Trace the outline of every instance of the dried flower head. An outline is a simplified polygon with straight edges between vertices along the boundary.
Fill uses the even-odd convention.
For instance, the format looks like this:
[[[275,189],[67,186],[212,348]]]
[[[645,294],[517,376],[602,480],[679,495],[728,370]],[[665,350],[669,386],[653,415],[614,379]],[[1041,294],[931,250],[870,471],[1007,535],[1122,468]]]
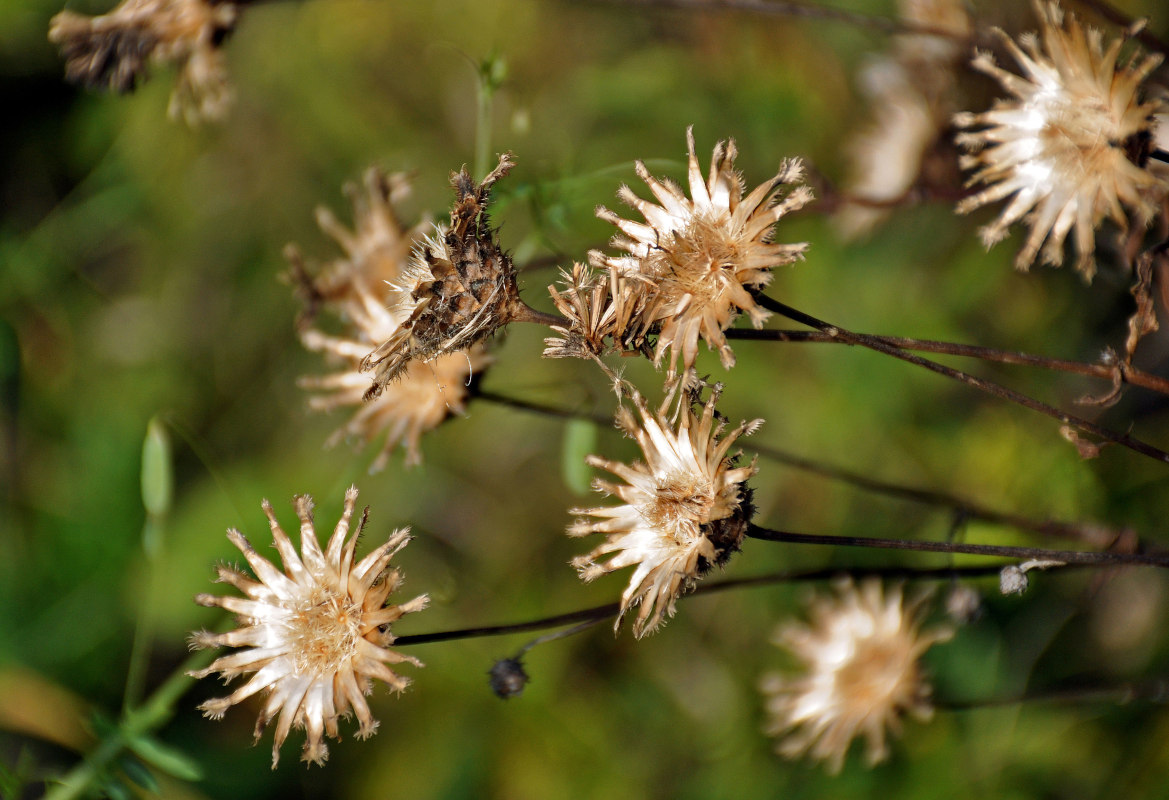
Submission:
[[[477,185],[465,168],[451,179],[457,198],[451,212],[451,227],[436,226],[435,233],[417,245],[409,267],[396,287],[401,293],[399,329],[380,343],[361,365],[363,369],[372,371],[375,383],[368,396],[373,398],[406,369],[411,360],[430,361],[442,355],[466,349],[486,339],[513,320],[530,319],[530,309],[520,301],[515,269],[509,255],[500,248],[488,216],[491,188],[498,179],[508,174],[513,165],[509,152],[503,155],[494,171]]]
[[[936,158],[930,158],[953,113],[955,71],[965,49],[958,43],[970,34],[970,20],[964,3],[959,0],[902,0],[898,3],[901,20],[907,24],[947,32],[949,36],[914,33],[896,35],[891,52],[869,62],[860,73],[860,89],[871,109],[871,118],[847,144],[851,168],[845,185],[850,198],[863,198],[866,202],[844,202],[835,220],[842,233],[849,238],[866,234],[890,213],[887,203],[896,202],[914,187],[924,172],[931,174]]]
[[[851,741],[859,735],[866,737],[866,758],[870,767],[887,757],[886,730],[899,734],[901,714],[907,712],[924,721],[931,715],[930,690],[917,660],[931,646],[952,636],[949,629],[920,632],[920,612],[925,596],[905,603],[899,586],[883,592],[880,582],[872,578],[855,587],[850,580],[838,586],[835,595],[816,598],[810,605],[811,625],[794,622],[783,624],[774,635],[774,643],[791,651],[807,668],[800,678],[773,674],[764,677],[760,687],[767,697],[767,734],[780,737],[776,750],[789,759],[805,755],[826,762],[830,772],[839,773]]]
[[[624,275],[637,276],[649,284],[643,324],[660,326],[654,361],[659,364],[665,352],[671,350],[671,371],[680,355],[687,370],[695,364],[700,335],[728,369],[734,364],[735,357],[722,332],[744,311],[758,328],[769,314],[756,304],[747,287],[763,287],[771,280],[770,268],[800,260],[808,244],[778,244],[771,241],[774,224],[787,213],[800,208],[812,199],[811,189],[800,185],[780,200],[781,187],[801,180],[804,168],[798,159],[784,161],[775,177],[743,198],[744,180],[733,168],[737,151],[733,140],[715,145],[708,179],[704,180],[696,156],[692,129],[687,130],[690,198],[676,183],[654,179],[641,161],[636,163],[637,174],[649,187],[660,205],[641,199],[624,185],[617,196],[644,216],[645,224],[624,219],[602,206],[596,216],[615,224],[625,235],[614,237],[613,244],[629,255],[609,258],[595,251],[589,255],[595,265],[613,268]]]
[[[140,80],[145,80],[150,64],[175,63],[180,73],[167,111],[173,119],[181,115],[190,123],[222,117],[230,104],[232,95],[220,46],[235,25],[237,13],[236,4],[211,0],[125,0],[107,15],[91,17],[67,11],[57,14],[50,23],[49,40],[59,45],[66,62],[67,80],[93,88],[109,89],[121,93],[132,91]]]
[[[355,548],[369,513],[366,508],[352,538],[348,533],[358,493],[354,486],[346,492],[344,511],[323,553],[314,532],[311,497],[300,495],[293,500],[301,525],[301,552],[299,556],[265,500],[262,504],[284,567],[283,573],[257,552],[239,530],[229,529],[228,538],[241,550],[256,575],[255,581],[236,567],[220,565],[217,580],[237,587],[246,597],[196,596],[199,605],[220,607],[235,613],[241,628],[220,635],[202,631],[192,635],[193,647],[247,647],[219,658],[206,668],[189,674],[199,679],[219,672],[226,681],[245,673],[255,673],[248,682],[226,697],[209,700],[199,706],[209,718],[220,719],[229,707],[263,690],[268,697],[255,726],[257,741],[270,721],[280,714],[274,739],[272,767],[276,767],[281,746],[293,726],[307,730],[302,759],[320,765],[328,756],[323,734],[339,739],[337,720],[353,712],[359,723],[358,738],[372,736],[377,726],[365,698],[377,678],[400,692],[410,681],[387,666],[404,662],[422,667],[421,661],[388,648],[395,641],[389,626],[404,615],[423,609],[429,600],[425,594],[398,605],[386,605],[386,599],[403,581],[398,569],[389,567],[390,559],[409,542],[408,530],[395,531],[384,544],[355,564]]]
[[[642,349],[649,324],[643,311],[649,289],[646,280],[637,275],[625,275],[611,267],[602,275],[579,263],[574,263],[572,271],[561,271],[563,290],[549,285],[549,292],[558,311],[566,318],[567,322],[550,326],[561,336],[546,338],[544,356],[551,358],[593,358],[615,349],[628,351]]]
[[[698,579],[714,565],[723,565],[741,544],[753,509],[745,482],[756,472],[756,466],[734,467],[736,457],[727,454],[737,437],[754,432],[763,420],[748,422],[722,436],[726,424],[715,416],[715,407],[720,387],[715,386],[699,417],[684,397],[680,402],[677,426],[665,417],[670,397],[657,412],[651,412],[640,394],[632,394],[641,422],[623,405],[617,413],[617,426],[639,443],[645,461],[627,464],[589,455],[586,463],[613,473],[625,482],[620,484],[596,478],[593,488],[622,499],[623,505],[576,509],[569,513],[596,516],[599,521],[577,520],[567,531],[572,536],[605,533],[606,541],[572,562],[586,582],[629,565],[636,567],[622,598],[616,629],[630,608],[641,605],[632,629],[638,638],[654,630],[675,613],[675,599],[695,586]],[[605,562],[597,562],[598,557],[614,554]]]
[[[989,53],[977,52],[972,66],[998,80],[1014,99],[998,101],[989,112],[956,114],[955,125],[974,130],[959,134],[957,142],[972,152],[962,158],[962,168],[975,170],[967,184],[984,184],[986,188],[957,205],[961,214],[1008,197],[1010,201],[995,221],[981,229],[980,235],[988,248],[1006,237],[1009,226],[1023,217],[1031,229],[1014,265],[1025,271],[1041,252],[1044,263],[1062,265],[1064,239],[1074,226],[1078,269],[1087,280],[1094,276],[1094,230],[1106,216],[1126,230],[1129,220],[1125,205],[1143,226],[1154,212],[1154,199],[1165,188],[1146,167],[1154,115],[1161,107],[1157,101],[1141,102],[1141,83],[1161,61],[1160,54],[1118,63],[1124,40],[1115,38],[1105,49],[1100,31],[1083,27],[1073,15],[1065,15],[1056,3],[1035,3],[1042,31],[1020,37],[1020,47],[1002,31],[996,31],[1024,74],[1018,75],[998,67]]]
[[[330,210],[323,206],[316,208],[316,219],[321,229],[338,243],[344,254],[310,276],[297,249],[290,244],[285,253],[291,264],[292,277],[307,306],[305,318],[311,319],[321,304],[331,305],[344,313],[346,303],[360,302],[355,285],[375,294],[384,294],[386,283],[399,281],[406,269],[413,247],[422,240],[423,230],[429,223],[424,220],[409,229],[402,223],[396,208],[411,192],[409,177],[403,173],[389,173],[371,166],[364,174],[361,188],[350,182],[342,188],[352,204],[354,225],[352,230],[342,224]]]

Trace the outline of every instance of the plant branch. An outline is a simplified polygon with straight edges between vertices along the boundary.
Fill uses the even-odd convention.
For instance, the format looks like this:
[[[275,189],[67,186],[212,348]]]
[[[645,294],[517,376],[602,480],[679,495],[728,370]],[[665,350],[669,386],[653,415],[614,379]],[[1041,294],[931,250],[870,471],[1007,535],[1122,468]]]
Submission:
[[[1137,369],[1124,369],[1118,364],[1097,364],[1054,358],[1023,352],[941,341],[879,335],[860,334],[902,349],[974,358],[993,362],[1029,366],[1114,381],[1118,375],[1123,382],[1169,395],[1169,380]],[[836,336],[820,331],[734,329],[724,331],[728,339],[766,341],[853,344]]]
[[[879,480],[820,461],[807,458],[776,448],[740,440],[743,449],[754,452],[780,463],[869,491],[912,502],[953,509],[969,518],[1011,527],[1045,536],[1083,541],[1099,548],[1110,547],[1119,540],[1135,538],[1131,529],[1117,529],[1095,522],[1073,522],[1049,519],[1037,519],[989,508],[957,495]],[[570,410],[481,390],[475,397],[519,410],[560,419],[586,419],[606,428],[612,424],[612,417]]]
[[[1111,685],[1103,684],[1032,691],[1004,697],[966,700],[955,700],[939,699],[932,704],[936,709],[957,712],[999,706],[1006,706],[1037,702],[1059,703],[1066,702],[1098,702],[1122,704],[1140,700],[1163,703],[1169,701],[1169,679],[1159,678]]]
[[[1169,568],[1169,553],[1126,553],[1056,550],[1040,548],[913,540],[807,534],[772,530],[751,524],[746,535],[757,540],[799,544],[856,547],[988,556],[1018,559],[1034,559],[1084,565],[1143,565]]]
[[[828,581],[846,575],[856,578],[874,577],[887,580],[917,581],[967,579],[995,576],[1001,571],[1002,565],[980,565],[965,567],[914,568],[898,566],[853,568],[835,567],[803,571],[789,571],[728,580],[699,585],[688,597],[727,591],[789,583],[804,583]],[[520,622],[419,634],[398,636],[392,644],[396,647],[409,646],[455,640],[496,636],[535,631],[576,623],[595,622],[616,616],[620,607],[620,603],[609,603],[577,611]],[[1084,566],[1070,564],[1056,569],[1071,569]]]
[[[1109,442],[1121,445],[1163,463],[1169,463],[1169,453],[1131,436],[1115,432],[989,380],[983,379],[918,356],[886,342],[879,337],[855,333],[823,321],[762,294],[755,294],[762,307],[851,344],[862,346],[911,363],[1053,418],[1065,424]]]

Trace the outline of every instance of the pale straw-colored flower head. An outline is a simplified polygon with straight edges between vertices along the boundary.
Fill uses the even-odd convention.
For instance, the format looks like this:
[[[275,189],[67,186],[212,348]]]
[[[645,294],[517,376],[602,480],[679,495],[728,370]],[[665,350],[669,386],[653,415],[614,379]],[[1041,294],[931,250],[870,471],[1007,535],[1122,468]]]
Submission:
[[[49,40],[59,45],[66,62],[66,79],[94,88],[108,89],[121,93],[132,91],[146,75],[150,65],[174,63],[179,72],[168,110],[171,118],[184,117],[190,124],[222,117],[231,103],[232,94],[220,45],[235,26],[237,14],[236,4],[211,0],[125,0],[107,15],[91,17],[67,11],[57,14],[50,23]]]
[[[737,152],[734,142],[719,142],[714,149],[709,175],[704,179],[696,156],[692,129],[687,129],[689,198],[673,181],[655,179],[639,160],[635,170],[659,203],[643,200],[627,187],[622,187],[617,196],[644,216],[645,223],[628,220],[603,207],[597,210],[597,216],[616,225],[624,235],[615,236],[612,244],[628,253],[624,256],[609,257],[597,252],[589,254],[593,263],[644,280],[650,285],[644,311],[646,324],[659,326],[654,362],[660,364],[665,351],[671,351],[670,367],[673,372],[680,356],[685,370],[694,367],[700,337],[719,354],[724,368],[730,368],[736,360],[723,332],[744,311],[758,328],[768,316],[748,291],[768,285],[771,268],[801,260],[808,244],[781,244],[772,242],[773,226],[786,213],[799,209],[813,198],[810,188],[800,185],[781,197],[782,187],[801,181],[804,170],[799,159],[785,160],[776,175],[744,197],[744,181],[733,165]]]
[[[952,632],[947,629],[920,631],[923,596],[914,601],[904,602],[900,586],[883,591],[880,581],[870,578],[857,587],[849,581],[838,586],[835,594],[818,597],[810,605],[810,625],[792,621],[781,626],[774,635],[774,643],[791,651],[804,667],[803,675],[795,676],[772,674],[764,677],[760,686],[766,697],[767,734],[780,737],[775,750],[789,759],[804,756],[826,762],[829,772],[839,773],[852,740],[858,736],[865,737],[867,762],[871,766],[888,757],[886,733],[899,734],[901,716],[907,713],[924,720],[931,716],[930,689],[919,664],[919,657],[936,642],[947,640]]]
[[[550,326],[559,336],[546,338],[543,356],[551,358],[595,358],[613,350],[636,351],[643,348],[649,323],[643,309],[650,289],[646,280],[637,275],[626,275],[611,267],[599,274],[581,263],[574,263],[571,271],[561,270],[562,288],[550,285],[548,289],[556,308],[568,323]]]
[[[996,79],[1013,97],[999,100],[989,112],[956,114],[955,125],[972,130],[959,134],[957,142],[972,152],[962,158],[962,167],[974,171],[967,183],[986,187],[958,205],[959,214],[1009,198],[998,218],[979,232],[988,248],[1004,238],[1011,225],[1022,218],[1031,228],[1014,264],[1024,271],[1041,255],[1044,263],[1062,265],[1064,238],[1074,229],[1078,271],[1088,280],[1095,274],[1094,232],[1105,216],[1125,230],[1132,216],[1142,225],[1148,222],[1165,187],[1146,166],[1153,116],[1161,107],[1157,101],[1142,101],[1142,82],[1162,60],[1159,54],[1119,61],[1124,39],[1115,39],[1105,48],[1101,32],[1084,26],[1054,3],[1036,2],[1041,33],[1022,36],[1018,45],[1001,31],[996,31],[1023,74],[999,68],[989,53],[977,52],[972,66]]]
[[[367,396],[373,398],[406,369],[411,360],[431,361],[443,354],[459,352],[491,337],[497,330],[524,316],[527,307],[520,301],[515,269],[510,256],[500,247],[489,217],[491,190],[495,182],[509,173],[514,164],[509,152],[502,155],[498,165],[480,184],[475,182],[465,168],[451,178],[457,197],[450,216],[450,227],[436,226],[433,234],[416,245],[409,266],[395,286],[402,299],[393,309],[400,327],[378,345],[362,363],[362,369],[371,371],[375,384]]]
[[[302,760],[320,765],[328,757],[323,735],[339,738],[338,720],[352,713],[359,720],[358,738],[372,736],[377,726],[365,697],[376,679],[401,692],[410,682],[388,666],[403,663],[422,666],[418,660],[389,649],[394,640],[389,626],[404,615],[423,609],[429,601],[424,594],[402,604],[386,604],[387,597],[402,584],[401,574],[388,563],[409,541],[408,530],[394,531],[388,541],[357,562],[355,549],[369,511],[364,512],[352,537],[349,530],[358,494],[355,486],[347,491],[342,515],[323,553],[314,531],[312,498],[298,495],[293,501],[300,521],[301,549],[299,556],[265,500],[262,505],[284,567],[283,572],[258,553],[237,529],[228,530],[228,538],[241,550],[255,574],[255,579],[233,566],[220,565],[217,580],[235,586],[245,597],[198,595],[199,605],[221,607],[236,614],[240,628],[220,635],[202,631],[192,635],[192,646],[245,648],[219,658],[206,668],[189,674],[199,679],[218,672],[226,681],[246,673],[253,676],[229,696],[206,701],[200,707],[209,718],[220,719],[230,707],[261,691],[267,698],[256,724],[257,741],[270,721],[279,714],[273,748],[273,769],[278,761],[280,748],[293,726],[307,730]]]
[[[639,639],[674,614],[677,597],[693,588],[699,578],[713,566],[723,564],[736,551],[747,529],[752,511],[750,489],[744,484],[756,471],[755,464],[737,468],[728,451],[739,436],[753,432],[763,420],[745,423],[723,436],[725,423],[716,417],[715,406],[719,393],[717,386],[698,415],[682,396],[675,425],[666,416],[669,397],[660,409],[651,413],[641,395],[632,394],[639,420],[624,405],[617,413],[617,426],[638,442],[645,461],[628,464],[589,455],[587,463],[615,474],[623,483],[594,479],[594,489],[620,498],[622,505],[575,509],[571,513],[592,516],[598,520],[578,519],[568,530],[570,536],[604,533],[606,541],[572,562],[586,582],[629,565],[635,568],[622,597],[616,629],[630,608],[640,606],[632,630]]]
[[[291,263],[293,276],[308,306],[307,315],[310,319],[319,305],[332,305],[343,312],[345,303],[357,300],[357,285],[376,295],[386,293],[386,283],[400,281],[406,269],[413,247],[422,240],[423,231],[430,224],[424,219],[409,229],[402,223],[396,206],[409,196],[411,188],[408,176],[403,173],[388,173],[376,167],[366,169],[361,187],[349,182],[343,188],[353,208],[353,228],[346,227],[326,206],[317,207],[316,217],[319,227],[338,244],[344,255],[330,262],[310,277],[296,248],[290,244],[285,255]]]
[[[970,20],[962,0],[902,0],[898,3],[901,20],[910,25],[930,28],[950,35],[907,33],[894,37],[892,51],[868,62],[859,74],[858,85],[871,110],[869,120],[846,142],[850,168],[844,184],[848,196],[835,217],[835,223],[846,239],[865,235],[889,215],[891,206],[912,190],[933,161],[928,158],[934,151],[955,110],[953,102],[955,71],[965,50],[961,43],[970,34]],[[862,202],[848,202],[848,198],[857,198]]]

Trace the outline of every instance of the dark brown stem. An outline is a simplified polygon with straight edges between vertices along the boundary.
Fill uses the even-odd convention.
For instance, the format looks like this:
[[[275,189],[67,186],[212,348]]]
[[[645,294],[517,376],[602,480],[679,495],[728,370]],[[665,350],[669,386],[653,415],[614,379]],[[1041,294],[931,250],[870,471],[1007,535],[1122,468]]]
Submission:
[[[929,541],[805,534],[767,529],[751,524],[746,535],[755,539],[794,544],[856,547],[988,556],[1017,559],[1032,559],[1082,565],[1119,565],[1124,564],[1169,567],[1169,553],[1161,554],[1070,551],[1039,548]]]
[[[787,583],[803,583],[829,581],[845,575],[858,579],[870,577],[892,580],[950,580],[962,578],[976,578],[998,575],[1002,565],[989,566],[924,568],[891,567],[832,568],[793,572],[785,572],[702,584],[691,595],[697,595]],[[424,634],[403,635],[395,638],[393,645],[399,647],[463,639],[522,633],[580,623],[594,622],[616,616],[620,606],[618,602],[522,622],[453,630]]]
[[[974,358],[1001,363],[1028,366],[1114,381],[1118,374],[1123,382],[1169,395],[1169,379],[1131,368],[1121,369],[1120,365],[1096,364],[1053,358],[1017,351],[1006,351],[993,348],[940,341],[867,334],[859,334],[902,349]],[[840,338],[820,331],[730,329],[725,332],[728,339],[768,341],[853,344]]]
[[[965,42],[968,38],[944,29],[918,25],[898,20],[841,9],[780,0],[601,0],[628,6],[656,7],[703,11],[717,11],[721,10],[738,11],[774,16],[832,21],[889,34],[909,33],[934,36]]]
[[[548,313],[532,308],[520,299],[510,307],[510,322],[525,322],[534,323],[546,326],[563,326],[569,324],[566,319],[557,315]]]
[[[869,491],[913,502],[954,509],[967,517],[1047,536],[1081,541],[1102,548],[1109,547],[1123,538],[1132,541],[1135,537],[1130,529],[1117,530],[1108,526],[1091,522],[1073,522],[1045,519],[1036,519],[988,508],[961,496],[877,480],[824,462],[806,458],[780,449],[740,440],[744,449],[804,471],[813,473]],[[475,397],[535,414],[562,419],[586,419],[602,426],[610,426],[613,420],[610,416],[570,410],[481,390]]]
[[[764,295],[758,293],[756,297],[761,306],[795,321],[809,326],[847,343],[862,346],[903,360],[971,386],[999,398],[1010,401],[1058,420],[1064,424],[1107,441],[1119,444],[1163,463],[1169,463],[1169,453],[1126,434],[1120,434],[991,381],[980,378],[921,357],[888,343],[878,337],[855,333],[818,319]]]

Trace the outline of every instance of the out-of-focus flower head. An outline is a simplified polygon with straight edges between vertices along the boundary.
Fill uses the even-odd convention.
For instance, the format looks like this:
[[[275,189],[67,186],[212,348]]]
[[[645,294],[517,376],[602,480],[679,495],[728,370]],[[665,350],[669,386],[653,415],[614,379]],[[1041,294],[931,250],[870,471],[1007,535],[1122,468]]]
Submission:
[[[107,89],[122,93],[131,91],[144,79],[151,64],[174,63],[178,69],[177,81],[168,109],[171,118],[182,116],[190,123],[222,118],[231,102],[232,94],[221,49],[224,40],[234,27],[238,9],[233,3],[210,0],[125,0],[107,15],[91,17],[67,11],[57,14],[50,23],[49,40],[59,45],[66,62],[66,79],[94,88]]]
[[[640,606],[632,631],[639,638],[656,629],[668,617],[674,614],[677,597],[693,588],[700,577],[716,565],[723,565],[739,547],[753,510],[746,481],[757,471],[754,464],[735,468],[736,456],[727,456],[737,437],[754,432],[763,420],[744,423],[724,436],[725,423],[715,415],[715,407],[720,387],[716,386],[698,416],[690,405],[697,397],[680,395],[677,425],[666,417],[670,396],[656,413],[648,409],[644,399],[634,391],[632,396],[640,421],[623,405],[617,413],[617,426],[639,443],[645,461],[629,464],[589,455],[586,463],[617,475],[624,483],[594,479],[594,488],[623,500],[622,505],[575,509],[570,512],[599,518],[594,521],[579,519],[568,529],[571,536],[605,533],[605,542],[572,562],[586,581],[628,566],[636,567],[621,600],[616,629],[630,608]]]
[[[962,168],[974,170],[967,184],[987,187],[957,205],[960,214],[1000,200],[1010,198],[997,219],[979,231],[987,248],[1004,239],[1011,224],[1023,218],[1030,230],[1014,264],[1025,271],[1041,253],[1044,263],[1062,265],[1064,239],[1074,227],[1078,271],[1089,281],[1095,272],[1095,230],[1106,216],[1125,231],[1132,215],[1143,226],[1149,221],[1166,186],[1146,167],[1155,113],[1165,110],[1159,101],[1142,99],[1142,82],[1162,60],[1155,54],[1119,62],[1125,39],[1115,39],[1105,48],[1101,31],[1086,27],[1054,3],[1036,2],[1041,33],[1022,36],[1018,45],[1002,31],[995,31],[1022,71],[1021,75],[999,68],[989,53],[977,52],[972,66],[996,79],[1012,96],[982,114],[962,113],[953,118],[958,127],[971,129],[958,135],[957,142],[971,152],[962,158]]]
[[[864,199],[867,204],[845,202],[834,220],[847,238],[864,235],[890,213],[878,203],[899,200],[920,180],[925,159],[949,124],[952,117],[955,71],[964,50],[960,43],[970,34],[970,20],[964,4],[958,0],[902,0],[899,4],[901,20],[909,25],[935,30],[945,34],[905,33],[895,37],[892,51],[868,63],[860,74],[860,87],[871,109],[872,119],[846,144],[851,163],[845,186],[849,196]]]
[[[826,762],[830,773],[840,772],[851,741],[859,735],[865,736],[867,762],[871,766],[888,757],[886,730],[899,734],[901,717],[905,712],[923,720],[931,717],[930,690],[919,665],[919,657],[934,644],[953,635],[949,628],[920,632],[923,597],[906,603],[898,586],[885,593],[879,581],[871,579],[856,587],[849,581],[839,585],[834,595],[821,596],[810,604],[811,625],[793,621],[779,626],[773,642],[791,651],[805,666],[800,676],[766,675],[761,682],[769,717],[765,732],[780,737],[776,751],[788,758],[806,756]]]
[[[785,160],[776,175],[744,197],[744,181],[733,165],[737,152],[734,142],[719,142],[714,149],[708,178],[704,180],[696,155],[692,129],[687,129],[689,197],[672,181],[655,179],[640,161],[636,163],[637,174],[648,186],[660,205],[641,199],[624,185],[617,196],[644,216],[645,224],[625,219],[603,207],[597,209],[597,216],[616,225],[624,235],[615,237],[612,244],[629,255],[610,257],[595,251],[589,255],[593,264],[642,281],[646,285],[642,325],[659,327],[654,361],[659,365],[666,350],[671,352],[670,369],[674,370],[680,355],[686,371],[694,366],[700,337],[719,354],[724,367],[730,369],[736,359],[723,333],[743,311],[758,328],[768,315],[750,295],[749,288],[763,287],[771,280],[770,268],[801,260],[808,243],[782,244],[772,242],[773,226],[786,213],[799,209],[813,198],[810,188],[800,185],[781,198],[781,189],[802,179],[803,167],[799,159]]]
[[[350,231],[323,207],[316,211],[320,227],[337,241],[346,254],[311,277],[298,252],[292,245],[285,252],[292,265],[292,276],[307,307],[302,323],[313,320],[322,307],[338,314],[345,329],[339,336],[304,327],[300,337],[308,349],[325,354],[342,369],[323,376],[306,376],[299,381],[302,387],[319,392],[308,401],[312,409],[327,412],[342,407],[356,407],[354,415],[325,442],[329,447],[348,437],[365,444],[385,435],[384,443],[370,468],[371,473],[382,469],[396,444],[404,444],[407,466],[421,462],[420,438],[450,416],[464,413],[472,379],[488,366],[490,360],[482,343],[426,361],[413,361],[375,397],[366,400],[374,380],[361,366],[377,346],[398,333],[415,301],[398,285],[407,270],[411,247],[421,239],[421,223],[408,230],[400,221],[393,205],[410,191],[406,176],[369,169],[364,177],[365,194],[352,185],[344,187],[354,206],[354,231]]]
[[[465,168],[451,178],[457,197],[451,212],[451,227],[436,226],[433,234],[417,244],[407,270],[395,285],[402,300],[391,309],[400,322],[398,328],[375,348],[362,363],[362,369],[371,371],[375,382],[367,397],[373,398],[406,369],[411,360],[431,361],[442,355],[462,351],[486,339],[512,321],[528,318],[529,308],[520,300],[512,258],[500,248],[488,214],[491,187],[514,166],[509,152],[502,155],[498,165],[480,184],[475,182]]]
[[[273,749],[273,769],[277,765],[280,747],[293,727],[306,729],[303,761],[320,764],[328,757],[323,735],[339,738],[338,720],[352,713],[359,720],[358,738],[370,737],[378,727],[365,698],[376,679],[401,692],[410,681],[387,666],[403,663],[422,666],[418,660],[389,648],[394,639],[389,626],[406,614],[423,609],[429,600],[424,594],[402,604],[386,604],[387,597],[402,584],[400,572],[389,566],[390,559],[409,542],[408,529],[393,532],[387,542],[358,562],[354,551],[369,512],[367,508],[351,537],[350,525],[358,493],[354,486],[346,492],[344,511],[323,553],[314,531],[312,498],[303,495],[293,498],[301,530],[301,554],[297,553],[266,500],[262,504],[284,567],[283,572],[258,553],[238,530],[230,529],[227,537],[241,550],[255,574],[255,580],[234,566],[220,565],[217,580],[238,588],[244,597],[198,595],[199,605],[221,607],[236,614],[240,627],[227,633],[198,632],[191,637],[194,648],[229,647],[246,648],[221,657],[206,668],[190,673],[198,679],[219,672],[225,680],[253,672],[251,679],[227,697],[209,700],[199,706],[209,718],[220,719],[230,707],[261,691],[268,697],[257,721],[255,733],[257,741],[270,721],[279,714]]]

